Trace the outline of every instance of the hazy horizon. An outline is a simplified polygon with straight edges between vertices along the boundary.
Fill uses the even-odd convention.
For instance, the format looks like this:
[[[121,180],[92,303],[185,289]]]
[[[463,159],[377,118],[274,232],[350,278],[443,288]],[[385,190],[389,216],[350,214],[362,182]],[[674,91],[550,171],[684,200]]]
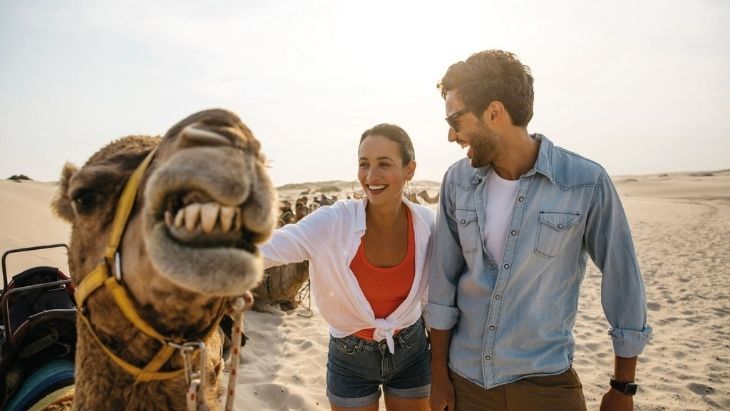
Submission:
[[[514,51],[532,70],[535,80],[534,116],[527,131],[542,133],[558,145],[601,163],[612,176],[730,169],[730,142],[720,121],[730,113],[730,86],[725,78],[730,72],[730,3],[717,0],[621,2],[597,5],[571,1],[502,3],[480,2],[371,2],[360,4],[331,1],[294,2],[147,2],[102,3],[25,2],[0,0],[0,179],[19,173],[41,181],[56,181],[66,160],[80,165],[97,150],[114,139],[131,134],[162,134],[183,117],[205,108],[222,107],[236,112],[261,141],[275,186],[293,183],[355,179],[357,142],[362,131],[380,122],[400,124],[414,140],[418,165],[415,180],[439,181],[450,164],[465,156],[465,151],[447,141],[443,102],[435,86],[449,65],[483,49],[498,48]]]

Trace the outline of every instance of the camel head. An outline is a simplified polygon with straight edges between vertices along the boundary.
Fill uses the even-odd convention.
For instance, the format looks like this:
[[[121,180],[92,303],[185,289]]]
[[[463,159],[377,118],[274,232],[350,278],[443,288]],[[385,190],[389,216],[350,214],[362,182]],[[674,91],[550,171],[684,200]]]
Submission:
[[[120,245],[123,280],[131,293],[141,306],[157,306],[170,296],[203,296],[207,298],[241,295],[254,287],[260,279],[263,267],[256,245],[268,238],[274,226],[276,194],[265,171],[265,161],[259,143],[248,128],[232,113],[222,110],[209,110],[194,114],[174,125],[163,138],[132,136],[115,141],[94,154],[80,170],[66,164],[53,206],[55,213],[72,224],[69,264],[74,282],[78,283],[102,260],[118,201],[127,180],[150,151],[157,150],[137,190],[137,196]]]

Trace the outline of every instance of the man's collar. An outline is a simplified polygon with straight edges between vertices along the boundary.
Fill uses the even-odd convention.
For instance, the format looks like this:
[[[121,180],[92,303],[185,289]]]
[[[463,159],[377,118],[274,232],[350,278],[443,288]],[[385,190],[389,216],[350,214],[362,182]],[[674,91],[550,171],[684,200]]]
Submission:
[[[544,174],[552,183],[555,183],[552,166],[552,157],[553,143],[548,138],[543,135],[535,133],[530,136],[540,143],[538,155],[535,164],[532,169],[525,174],[525,176],[530,176],[536,173]],[[474,169],[474,174],[471,182],[475,185],[479,184],[485,177],[492,167],[491,163],[490,165]]]
[[[552,159],[553,143],[543,135],[535,133],[530,136],[540,143],[538,155],[533,170],[527,173],[528,175],[537,172],[542,174],[548,178],[552,183],[556,183],[553,176]]]

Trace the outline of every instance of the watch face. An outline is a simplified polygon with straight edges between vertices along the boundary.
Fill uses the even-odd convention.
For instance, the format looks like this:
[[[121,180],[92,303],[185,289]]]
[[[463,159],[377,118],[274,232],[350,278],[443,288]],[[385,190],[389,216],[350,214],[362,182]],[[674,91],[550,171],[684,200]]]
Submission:
[[[632,383],[628,383],[630,384],[626,384],[625,390],[624,392],[629,395],[633,395],[636,394],[638,386],[639,385]]]

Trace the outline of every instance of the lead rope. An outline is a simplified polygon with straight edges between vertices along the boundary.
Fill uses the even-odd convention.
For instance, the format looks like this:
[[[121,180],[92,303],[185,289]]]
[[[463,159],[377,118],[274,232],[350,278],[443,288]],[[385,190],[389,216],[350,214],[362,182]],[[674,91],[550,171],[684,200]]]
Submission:
[[[234,406],[235,389],[236,387],[241,345],[242,341],[244,311],[247,305],[244,297],[238,297],[233,300],[228,309],[228,314],[233,318],[232,337],[232,346],[231,357],[229,367],[229,376],[226,399],[225,411],[232,411]]]
[[[206,345],[201,341],[196,342],[191,342],[180,345],[168,343],[175,348],[179,349],[183,358],[186,377],[188,384],[188,390],[186,397],[187,407],[189,411],[204,410],[208,408],[203,406],[202,401],[205,390],[205,381]],[[197,372],[193,367],[192,358],[193,353],[196,349],[200,351],[199,358],[199,367]]]
[[[204,342],[193,342],[180,345],[172,343],[167,343],[181,352],[184,362],[184,367],[188,385],[188,390],[186,396],[187,411],[205,411],[209,409],[202,403],[205,386],[204,373],[206,358],[206,348]],[[230,315],[233,319],[231,358],[229,366],[229,378],[226,396],[225,411],[233,411],[238,367],[242,342],[243,324],[243,314],[246,308],[252,304],[252,298],[249,294],[243,297],[237,297],[228,303],[226,314]],[[199,369],[196,373],[192,363],[192,355],[195,350],[200,350]]]

